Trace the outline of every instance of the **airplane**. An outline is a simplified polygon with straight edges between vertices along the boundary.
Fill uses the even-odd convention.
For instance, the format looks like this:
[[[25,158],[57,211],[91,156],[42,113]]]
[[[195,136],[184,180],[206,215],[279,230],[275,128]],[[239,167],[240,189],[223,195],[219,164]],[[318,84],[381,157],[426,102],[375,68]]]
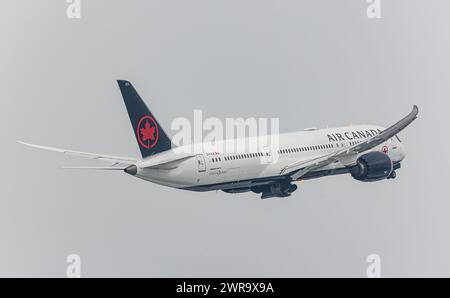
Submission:
[[[332,128],[318,129],[314,128],[296,132],[278,134],[278,150],[257,149],[240,152],[230,152],[215,150],[213,146],[205,146],[201,143],[191,145],[175,146],[129,81],[117,80],[129,116],[142,158],[123,157],[69,150],[31,144],[19,141],[19,143],[36,148],[58,152],[70,155],[113,163],[110,167],[68,167],[74,169],[119,170],[138,178],[173,188],[195,191],[206,191],[221,190],[227,193],[237,193],[250,192],[261,194],[261,199],[289,197],[297,188],[296,182],[339,174],[349,174],[358,181],[371,182],[395,178],[405,156],[404,146],[397,134],[405,128],[417,118],[419,108],[415,105],[408,115],[388,128],[372,125],[356,125]],[[231,141],[237,143],[244,142],[248,143],[257,142],[255,137],[219,141],[215,144],[218,148]]]

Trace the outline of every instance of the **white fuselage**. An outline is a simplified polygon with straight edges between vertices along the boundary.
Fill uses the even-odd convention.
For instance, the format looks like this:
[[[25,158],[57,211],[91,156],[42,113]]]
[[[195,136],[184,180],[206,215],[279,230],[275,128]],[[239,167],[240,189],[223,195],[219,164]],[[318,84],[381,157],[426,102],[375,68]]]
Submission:
[[[256,143],[261,143],[261,138],[254,137],[216,142],[215,144],[199,144],[177,147],[150,157],[136,164],[137,168],[136,177],[170,187],[204,191],[204,190],[221,189],[222,185],[234,183],[238,186],[240,181],[252,180],[279,176],[283,169],[289,165],[335,152],[362,142],[383,130],[383,127],[368,125],[357,125],[344,127],[308,130],[277,135],[278,139],[278,149],[270,151],[266,148],[260,148]],[[404,159],[405,155],[401,142],[396,138],[392,138],[366,152],[375,151],[384,151],[394,163],[398,163]],[[350,159],[330,164],[318,170],[331,175],[354,164],[359,155]],[[235,150],[224,150],[230,142],[243,145],[244,150],[239,152]],[[164,164],[154,167],[147,167],[159,159]],[[190,153],[189,157],[181,158],[185,156]],[[172,159],[176,161],[171,164]],[[217,188],[212,187],[218,184]]]

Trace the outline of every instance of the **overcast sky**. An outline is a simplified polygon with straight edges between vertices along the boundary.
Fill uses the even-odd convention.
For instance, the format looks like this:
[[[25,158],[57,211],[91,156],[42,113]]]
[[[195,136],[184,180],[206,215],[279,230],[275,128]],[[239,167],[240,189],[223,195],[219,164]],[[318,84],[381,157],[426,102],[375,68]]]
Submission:
[[[366,256],[375,252],[381,256],[382,276],[450,276],[448,172],[450,75],[450,5],[448,1],[382,0],[382,19],[367,19],[365,0],[343,1],[326,0],[292,1],[236,0],[142,1],[82,0],[81,19],[67,19],[65,1],[11,1],[1,1],[0,31],[3,42],[0,48],[0,118],[2,163],[0,197],[0,276],[65,276],[67,254],[76,253],[82,258],[82,276],[171,277],[251,277],[366,276]],[[348,176],[338,176],[303,182],[289,199],[260,200],[259,195],[248,193],[232,195],[221,192],[196,193],[168,188],[140,180],[120,172],[60,170],[60,166],[104,164],[32,149],[17,144],[16,140],[114,155],[139,157],[139,152],[117,84],[116,79],[130,80],[169,134],[171,121],[177,117],[193,118],[193,109],[202,109],[204,117],[279,117],[281,133],[305,128],[361,124],[390,125],[408,113],[415,103],[420,107],[419,118],[401,134],[407,155],[396,179],[372,183],[361,183]]]

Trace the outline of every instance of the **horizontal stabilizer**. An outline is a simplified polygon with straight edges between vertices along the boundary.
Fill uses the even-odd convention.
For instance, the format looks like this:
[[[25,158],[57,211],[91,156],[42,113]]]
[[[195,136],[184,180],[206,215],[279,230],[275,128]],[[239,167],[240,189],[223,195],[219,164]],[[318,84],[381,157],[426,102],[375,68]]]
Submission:
[[[126,169],[125,168],[117,167],[102,167],[84,166],[71,166],[67,167],[60,167],[63,169],[68,169],[85,170],[118,170],[122,171]]]
[[[95,159],[109,162],[113,162],[119,164],[125,164],[129,165],[137,162],[137,159],[125,157],[121,157],[101,154],[84,152],[57,148],[32,144],[26,143],[18,140],[18,143],[31,147],[45,150],[57,152],[69,155],[92,159]]]

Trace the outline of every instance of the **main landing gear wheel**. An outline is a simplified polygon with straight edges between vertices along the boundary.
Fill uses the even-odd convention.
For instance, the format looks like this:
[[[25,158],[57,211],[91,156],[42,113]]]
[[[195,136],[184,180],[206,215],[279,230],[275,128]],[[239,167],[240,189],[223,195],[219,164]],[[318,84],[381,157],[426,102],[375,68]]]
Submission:
[[[393,172],[389,175],[388,179],[395,179],[397,175],[396,176],[396,171],[391,171]]]

